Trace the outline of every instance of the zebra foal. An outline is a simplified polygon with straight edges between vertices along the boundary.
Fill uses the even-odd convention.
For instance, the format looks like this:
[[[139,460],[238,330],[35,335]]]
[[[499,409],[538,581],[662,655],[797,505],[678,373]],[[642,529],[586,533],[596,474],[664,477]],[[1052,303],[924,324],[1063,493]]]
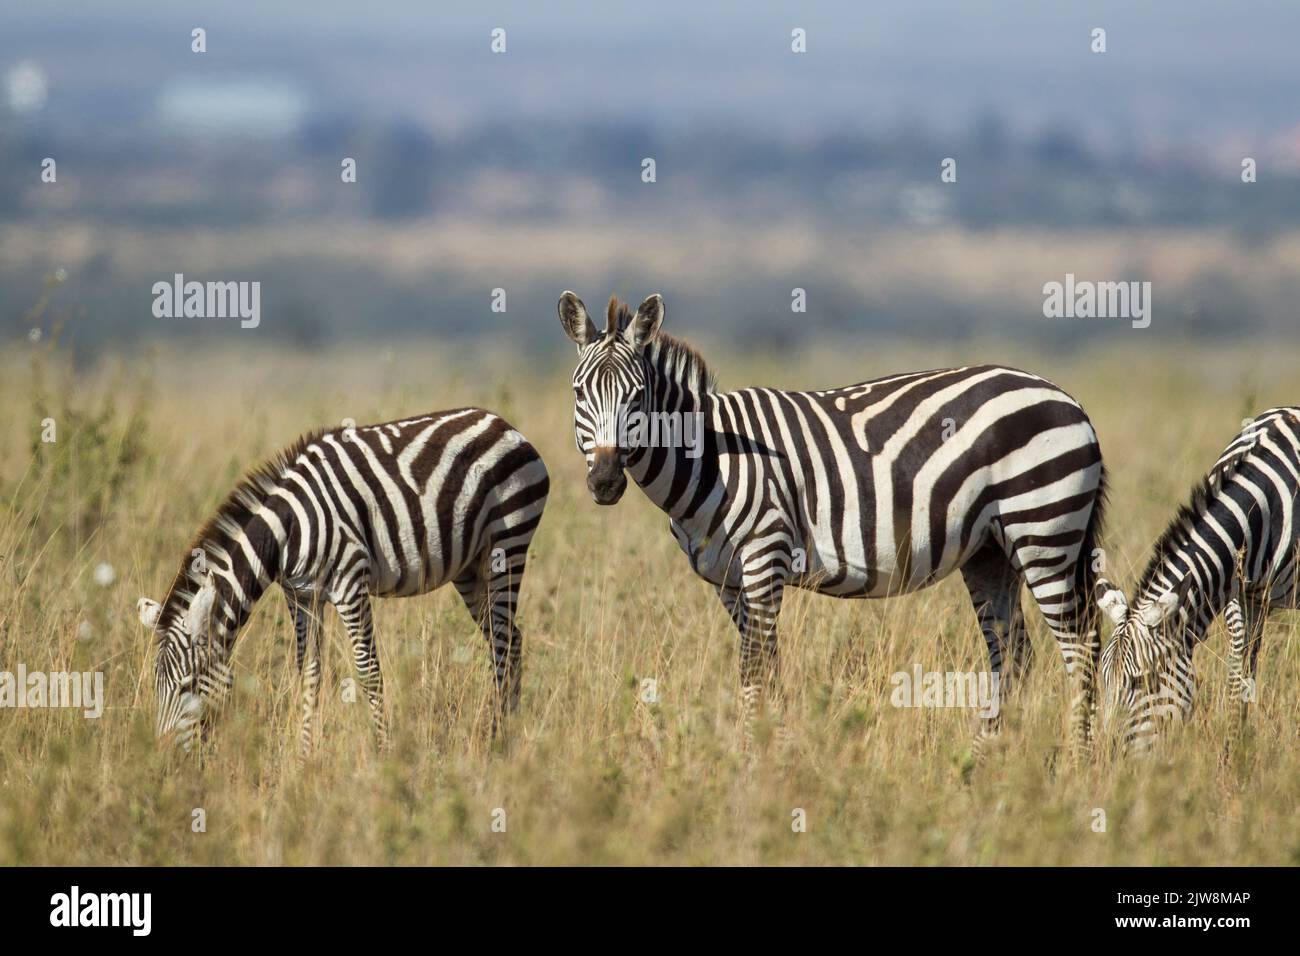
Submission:
[[[202,528],[161,604],[143,597],[138,604],[139,619],[157,636],[158,737],[173,736],[187,750],[209,730],[212,716],[232,686],[230,656],[256,601],[275,582],[283,588],[294,624],[303,698],[302,753],[311,751],[320,682],[324,604],[333,604],[347,628],[360,684],[366,693],[378,745],[388,744],[382,678],[372,627],[370,597],[412,597],[452,582],[489,643],[495,668],[494,732],[500,715],[514,709],[519,700],[522,638],[513,618],[529,545],[546,503],[550,479],[539,455],[523,436],[497,415],[472,407],[362,427],[320,431],[303,437],[248,474]]]
[[[747,726],[762,697],[777,685],[777,622],[786,586],[847,598],[876,598],[916,591],[958,570],[966,584],[999,686],[1030,661],[1019,593],[1024,581],[1059,644],[1072,685],[1072,744],[1077,752],[1088,748],[1098,642],[1091,599],[1093,553],[1104,511],[1104,470],[1097,436],[1079,404],[1054,385],[1034,375],[1004,367],[979,366],[910,373],[825,391],[784,391],[762,387],[720,392],[704,360],[693,349],[662,331],[663,299],[652,294],[635,312],[611,298],[602,332],[575,293],[565,292],[557,303],[561,326],[579,350],[573,377],[575,440],[587,463],[589,492],[599,505],[616,504],[626,488],[628,474],[669,518],[670,528],[695,572],[713,585],[740,634],[740,680]],[[677,441],[645,442],[645,422],[663,422]],[[997,732],[999,716],[986,718],[976,744]]]
[[[1260,641],[1267,614],[1277,608],[1297,608],[1300,547],[1300,407],[1278,407],[1261,413],[1229,444],[1159,539],[1136,589],[1132,609],[1123,592],[1104,578],[1096,582],[1097,603],[1111,619],[1115,629],[1102,655],[1101,670],[1107,717],[1122,713],[1121,741],[1125,751],[1144,752],[1158,740],[1163,721],[1185,718],[1192,711],[1196,687],[1193,654],[1214,619],[1223,612],[1230,636],[1229,692],[1243,703],[1242,716],[1253,696]]]

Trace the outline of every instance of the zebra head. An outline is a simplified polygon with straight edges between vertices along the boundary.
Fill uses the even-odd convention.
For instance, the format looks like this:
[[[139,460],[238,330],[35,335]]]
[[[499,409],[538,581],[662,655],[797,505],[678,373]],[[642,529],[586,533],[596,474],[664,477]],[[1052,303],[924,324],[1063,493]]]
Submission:
[[[1178,611],[1185,604],[1192,577],[1188,574],[1177,585],[1156,598],[1141,601],[1131,612],[1123,592],[1102,577],[1095,585],[1096,604],[1114,623],[1114,631],[1101,656],[1100,666],[1103,702],[1103,721],[1109,726],[1119,714],[1123,716],[1122,741],[1125,750],[1143,751],[1155,742],[1161,720],[1186,717],[1190,712],[1194,691],[1191,647],[1183,637]]]
[[[164,606],[143,596],[136,605],[140,619],[157,637],[156,680],[158,707],[156,731],[159,740],[174,738],[187,753],[192,749],[200,733],[206,731],[214,698],[229,687],[231,678],[220,643],[212,639],[212,618],[218,595],[210,575],[192,592],[172,591],[166,603],[175,607],[164,616]]]
[[[614,298],[610,300],[604,333],[598,332],[583,303],[573,292],[565,291],[558,301],[558,315],[566,334],[578,346],[579,360],[572,379],[575,397],[575,440],[587,463],[589,491],[598,505],[617,504],[628,484],[624,472],[629,451],[625,439],[627,417],[647,406],[644,349],[660,328],[665,312],[661,295],[649,295],[633,315]]]

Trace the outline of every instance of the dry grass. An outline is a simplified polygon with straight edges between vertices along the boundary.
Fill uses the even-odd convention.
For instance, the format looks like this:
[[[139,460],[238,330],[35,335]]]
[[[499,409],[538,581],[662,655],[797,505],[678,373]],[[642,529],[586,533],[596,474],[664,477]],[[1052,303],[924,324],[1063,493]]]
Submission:
[[[250,348],[224,355],[163,354],[73,371],[57,352],[33,346],[42,380],[20,348],[0,359],[0,397],[9,423],[0,445],[0,669],[103,670],[109,709],[97,722],[63,711],[0,711],[0,864],[566,864],[1300,864],[1299,650],[1295,616],[1277,616],[1265,635],[1258,708],[1245,743],[1227,759],[1222,629],[1199,651],[1203,706],[1158,759],[1135,765],[1101,757],[1076,770],[1055,758],[1064,730],[1064,681],[1055,648],[1031,610],[1037,666],[1009,708],[1005,747],[976,769],[967,757],[976,718],[966,710],[897,710],[889,705],[889,674],[918,662],[930,670],[983,669],[983,648],[959,580],[892,602],[847,602],[795,593],[782,615],[788,744],[766,736],[752,767],[742,755],[735,717],[736,639],[709,586],[693,577],[659,514],[634,488],[616,509],[598,509],[587,499],[572,438],[567,363],[540,374],[489,348],[456,363],[434,347],[300,357]],[[421,598],[376,602],[377,628],[393,718],[395,751],[382,760],[370,748],[366,708],[327,694],[323,745],[316,761],[301,769],[293,759],[298,711],[287,613],[275,594],[264,600],[238,646],[236,692],[203,767],[159,755],[152,743],[151,657],[133,605],[141,594],[159,598],[190,535],[243,469],[308,427],[352,417],[359,423],[470,402],[498,409],[536,443],[552,470],[553,496],[534,548],[520,617],[526,645],[524,704],[505,747],[487,741],[488,652],[451,589]],[[1109,543],[1112,574],[1129,583],[1170,513],[1248,413],[1295,400],[1296,348],[1256,353],[1213,351],[1016,355],[1016,363],[1052,377],[1090,409],[1114,478]],[[910,353],[862,348],[760,362],[707,351],[725,383],[825,387],[902,369],[1006,355],[993,345]],[[327,688],[349,675],[341,626],[330,622]],[[59,422],[57,444],[32,445],[46,415]],[[660,703],[640,704],[636,687],[647,676],[658,681]],[[100,561],[114,565],[117,583],[103,588],[91,576]],[[807,811],[807,833],[791,832],[793,809]],[[206,810],[206,833],[192,833],[192,811]],[[1093,832],[1094,807],[1106,811],[1107,832]],[[506,810],[506,832],[492,831],[494,808]]]

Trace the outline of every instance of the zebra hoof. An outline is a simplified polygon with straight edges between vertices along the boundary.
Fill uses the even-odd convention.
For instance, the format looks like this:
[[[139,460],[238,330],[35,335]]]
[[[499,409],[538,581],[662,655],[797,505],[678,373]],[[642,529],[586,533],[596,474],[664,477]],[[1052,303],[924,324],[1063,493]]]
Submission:
[[[1256,684],[1254,678],[1242,678],[1241,687],[1238,694],[1238,699],[1243,703],[1255,703],[1256,699]]]

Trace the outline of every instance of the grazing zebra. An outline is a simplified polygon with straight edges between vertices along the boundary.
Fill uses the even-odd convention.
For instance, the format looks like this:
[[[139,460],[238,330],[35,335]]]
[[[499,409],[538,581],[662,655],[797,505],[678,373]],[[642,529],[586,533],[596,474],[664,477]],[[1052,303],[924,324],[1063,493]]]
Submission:
[[[452,582],[492,647],[497,695],[493,718],[516,707],[520,690],[522,638],[513,621],[529,543],[543,513],[549,486],[547,471],[535,448],[501,418],[481,409],[465,408],[364,427],[327,430],[305,436],[245,477],[199,533],[163,603],[140,599],[139,618],[157,634],[158,735],[174,735],[188,751],[231,686],[230,655],[239,633],[265,589],[277,581],[285,593],[295,628],[303,697],[302,752],[310,752],[321,672],[322,606],[335,606],[348,631],[360,682],[366,693],[379,746],[388,743],[380,667],[373,639],[370,596],[415,596]]]
[[[1131,611],[1123,593],[1104,578],[1096,583],[1097,602],[1116,626],[1102,656],[1102,683],[1108,712],[1124,711],[1123,749],[1144,752],[1157,740],[1161,720],[1188,716],[1195,696],[1194,650],[1215,617],[1224,612],[1232,642],[1229,664],[1231,692],[1245,703],[1252,698],[1260,638],[1269,610],[1297,606],[1300,538],[1300,407],[1272,408],[1249,422],[1228,446],[1159,539],[1135,592],[1137,599]]]
[[[1077,752],[1089,746],[1098,640],[1091,601],[1092,555],[1103,516],[1104,470],[1096,433],[1077,402],[1038,376],[1009,368],[980,366],[902,374],[839,389],[799,392],[760,388],[721,392],[697,352],[660,330],[665,308],[659,294],[648,297],[635,313],[611,298],[603,334],[597,330],[580,298],[566,291],[557,303],[561,325],[580,350],[574,377],[576,442],[587,461],[589,490],[598,505],[617,503],[626,487],[625,470],[670,519],[670,528],[696,573],[714,585],[740,634],[740,677],[746,728],[763,697],[777,687],[777,619],[787,585],[845,598],[877,598],[914,591],[960,569],[975,609],[998,686],[1029,664],[1029,646],[1020,605],[1020,584],[1024,580],[1059,643],[1073,687],[1071,740]],[[982,723],[977,745],[1000,729],[996,715]],[[646,442],[649,422],[671,440]]]

